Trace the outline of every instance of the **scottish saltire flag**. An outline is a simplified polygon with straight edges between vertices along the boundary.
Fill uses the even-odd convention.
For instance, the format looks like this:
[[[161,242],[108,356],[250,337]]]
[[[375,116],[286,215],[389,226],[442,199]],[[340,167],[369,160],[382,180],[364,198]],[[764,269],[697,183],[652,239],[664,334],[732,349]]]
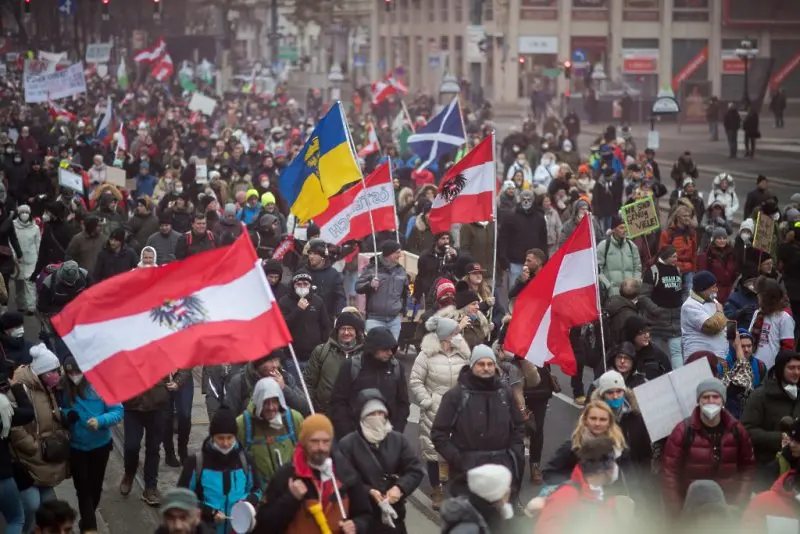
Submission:
[[[345,185],[363,179],[352,144],[341,103],[337,102],[318,123],[301,151],[279,177],[279,191],[290,207],[290,211],[303,223],[324,212],[329,207],[328,199],[338,193]]]
[[[456,96],[449,105],[445,108],[426,125],[408,138],[408,147],[423,160],[422,168],[426,168],[431,164],[435,162],[442,156],[458,148],[466,142],[466,138],[464,130],[458,96]]]

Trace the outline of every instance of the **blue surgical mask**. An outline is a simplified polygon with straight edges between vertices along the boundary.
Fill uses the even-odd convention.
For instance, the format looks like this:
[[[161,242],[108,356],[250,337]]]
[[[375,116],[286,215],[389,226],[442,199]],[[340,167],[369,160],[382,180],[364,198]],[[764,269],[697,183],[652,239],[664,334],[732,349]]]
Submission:
[[[605,400],[606,404],[613,410],[617,410],[618,409],[623,405],[624,401],[624,397],[621,397],[617,399]]]

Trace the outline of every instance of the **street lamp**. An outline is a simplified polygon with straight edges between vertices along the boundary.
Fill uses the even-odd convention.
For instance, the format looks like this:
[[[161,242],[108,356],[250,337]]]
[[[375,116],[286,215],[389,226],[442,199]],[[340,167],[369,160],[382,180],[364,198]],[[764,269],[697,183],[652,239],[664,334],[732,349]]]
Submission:
[[[330,98],[333,103],[341,99],[341,83],[345,80],[339,63],[334,63],[331,67],[328,77],[330,88]]]
[[[748,109],[750,104],[749,91],[749,62],[756,57],[758,53],[758,49],[755,47],[755,43],[750,38],[745,38],[740,43],[740,48],[737,48],[735,52],[738,57],[744,62],[744,78],[743,101],[743,105],[745,109]]]
[[[457,78],[447,72],[443,77],[439,89],[440,101],[440,105],[446,105],[451,101],[454,95],[459,95],[461,88]]]

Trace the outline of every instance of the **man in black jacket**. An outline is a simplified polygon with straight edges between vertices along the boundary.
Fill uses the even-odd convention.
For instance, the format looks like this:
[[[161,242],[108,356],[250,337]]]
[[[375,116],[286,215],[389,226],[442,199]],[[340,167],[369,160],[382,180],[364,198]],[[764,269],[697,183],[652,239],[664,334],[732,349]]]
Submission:
[[[424,298],[426,302],[432,301],[429,297],[435,281],[442,276],[449,276],[453,273],[458,256],[457,250],[450,245],[451,237],[448,231],[435,235],[436,240],[435,244],[420,255],[418,261],[418,273],[415,280],[414,296],[419,303]]]
[[[504,465],[513,473],[518,486],[524,466],[524,424],[523,415],[514,402],[511,389],[502,382],[497,372],[496,357],[492,349],[484,345],[478,345],[473,349],[469,364],[462,369],[459,375],[458,384],[443,396],[431,430],[431,438],[437,451],[448,463],[450,480],[455,480],[472,468],[489,463]]]
[[[738,132],[741,127],[741,117],[734,102],[730,102],[724,117],[723,122],[729,148],[729,158],[737,158],[738,142]]]
[[[124,273],[136,268],[139,260],[135,251],[129,246],[125,244],[126,238],[126,231],[122,228],[116,228],[111,234],[106,243],[99,253],[95,264],[94,275],[96,281],[101,282],[116,275]]]
[[[408,382],[402,367],[395,357],[398,345],[392,331],[385,327],[376,327],[368,332],[363,347],[363,354],[355,356],[341,364],[331,396],[330,407],[331,416],[337,435],[344,436],[355,430],[360,420],[359,415],[354,409],[359,392],[372,388],[379,390],[385,399],[391,415],[391,423],[395,430],[402,432],[405,428],[410,411],[410,404],[408,394]]]
[[[525,255],[525,261],[520,276],[513,282],[513,286],[510,290],[508,296],[509,300],[516,298],[534,277],[540,272],[547,260],[546,254],[540,249],[535,248],[527,251]]]
[[[258,509],[254,534],[283,534],[293,525],[291,532],[318,532],[322,530],[317,521],[324,518],[314,518],[308,508],[316,503],[323,503],[322,512],[329,531],[345,534],[367,533],[372,516],[372,507],[367,489],[349,463],[339,454],[331,454],[334,431],[330,420],[322,414],[315,414],[304,420],[298,436],[298,445],[294,456],[276,471],[265,492],[264,504]],[[341,517],[340,509],[336,501],[340,496],[347,518]],[[334,485],[341,484],[337,496],[334,491]]]
[[[541,209],[534,205],[533,191],[528,190],[520,193],[520,202],[514,214],[509,217],[502,226],[498,242],[497,259],[502,268],[509,270],[509,280],[517,280],[522,272],[527,251],[536,248],[544,251],[548,249],[546,220]]]
[[[759,175],[757,178],[756,188],[748,193],[746,200],[743,214],[744,218],[751,218],[755,210],[763,204],[765,200],[773,196],[769,189],[769,180],[763,175]]]
[[[312,278],[316,293],[322,298],[329,317],[333,320],[347,304],[341,273],[332,267],[326,243],[319,239],[314,239],[309,242],[308,261],[308,270]]]
[[[213,234],[207,230],[207,222],[205,214],[199,213],[192,216],[192,229],[184,234],[182,238],[178,240],[175,252],[175,256],[177,260],[182,260],[186,258],[215,248],[216,246]]]
[[[405,500],[420,484],[424,475],[423,464],[414,451],[407,437],[394,429],[389,421],[390,414],[385,401],[377,389],[366,389],[359,394],[355,408],[360,417],[359,430],[346,435],[340,442],[339,451],[355,469],[371,496],[373,505],[372,520],[369,531],[372,534],[394,534],[407,532],[405,524]]]
[[[312,287],[312,275],[307,271],[301,269],[294,275],[289,292],[279,302],[280,309],[294,340],[294,346],[301,369],[296,370],[295,378],[299,381],[314,348],[328,338],[332,324],[331,318],[322,299],[317,293],[316,287]],[[290,373],[295,371],[292,364]]]

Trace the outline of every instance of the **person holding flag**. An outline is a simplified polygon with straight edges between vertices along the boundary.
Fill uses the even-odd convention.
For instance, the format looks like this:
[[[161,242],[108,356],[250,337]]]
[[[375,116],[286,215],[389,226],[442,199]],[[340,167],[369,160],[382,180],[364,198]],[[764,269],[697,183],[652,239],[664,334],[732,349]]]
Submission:
[[[405,269],[400,263],[403,252],[399,243],[391,240],[384,242],[381,246],[381,254],[373,257],[369,264],[365,267],[356,283],[356,293],[367,295],[367,305],[366,332],[378,326],[384,326],[390,329],[396,340],[399,340],[401,328],[401,315],[406,306],[409,296],[409,277]]]

